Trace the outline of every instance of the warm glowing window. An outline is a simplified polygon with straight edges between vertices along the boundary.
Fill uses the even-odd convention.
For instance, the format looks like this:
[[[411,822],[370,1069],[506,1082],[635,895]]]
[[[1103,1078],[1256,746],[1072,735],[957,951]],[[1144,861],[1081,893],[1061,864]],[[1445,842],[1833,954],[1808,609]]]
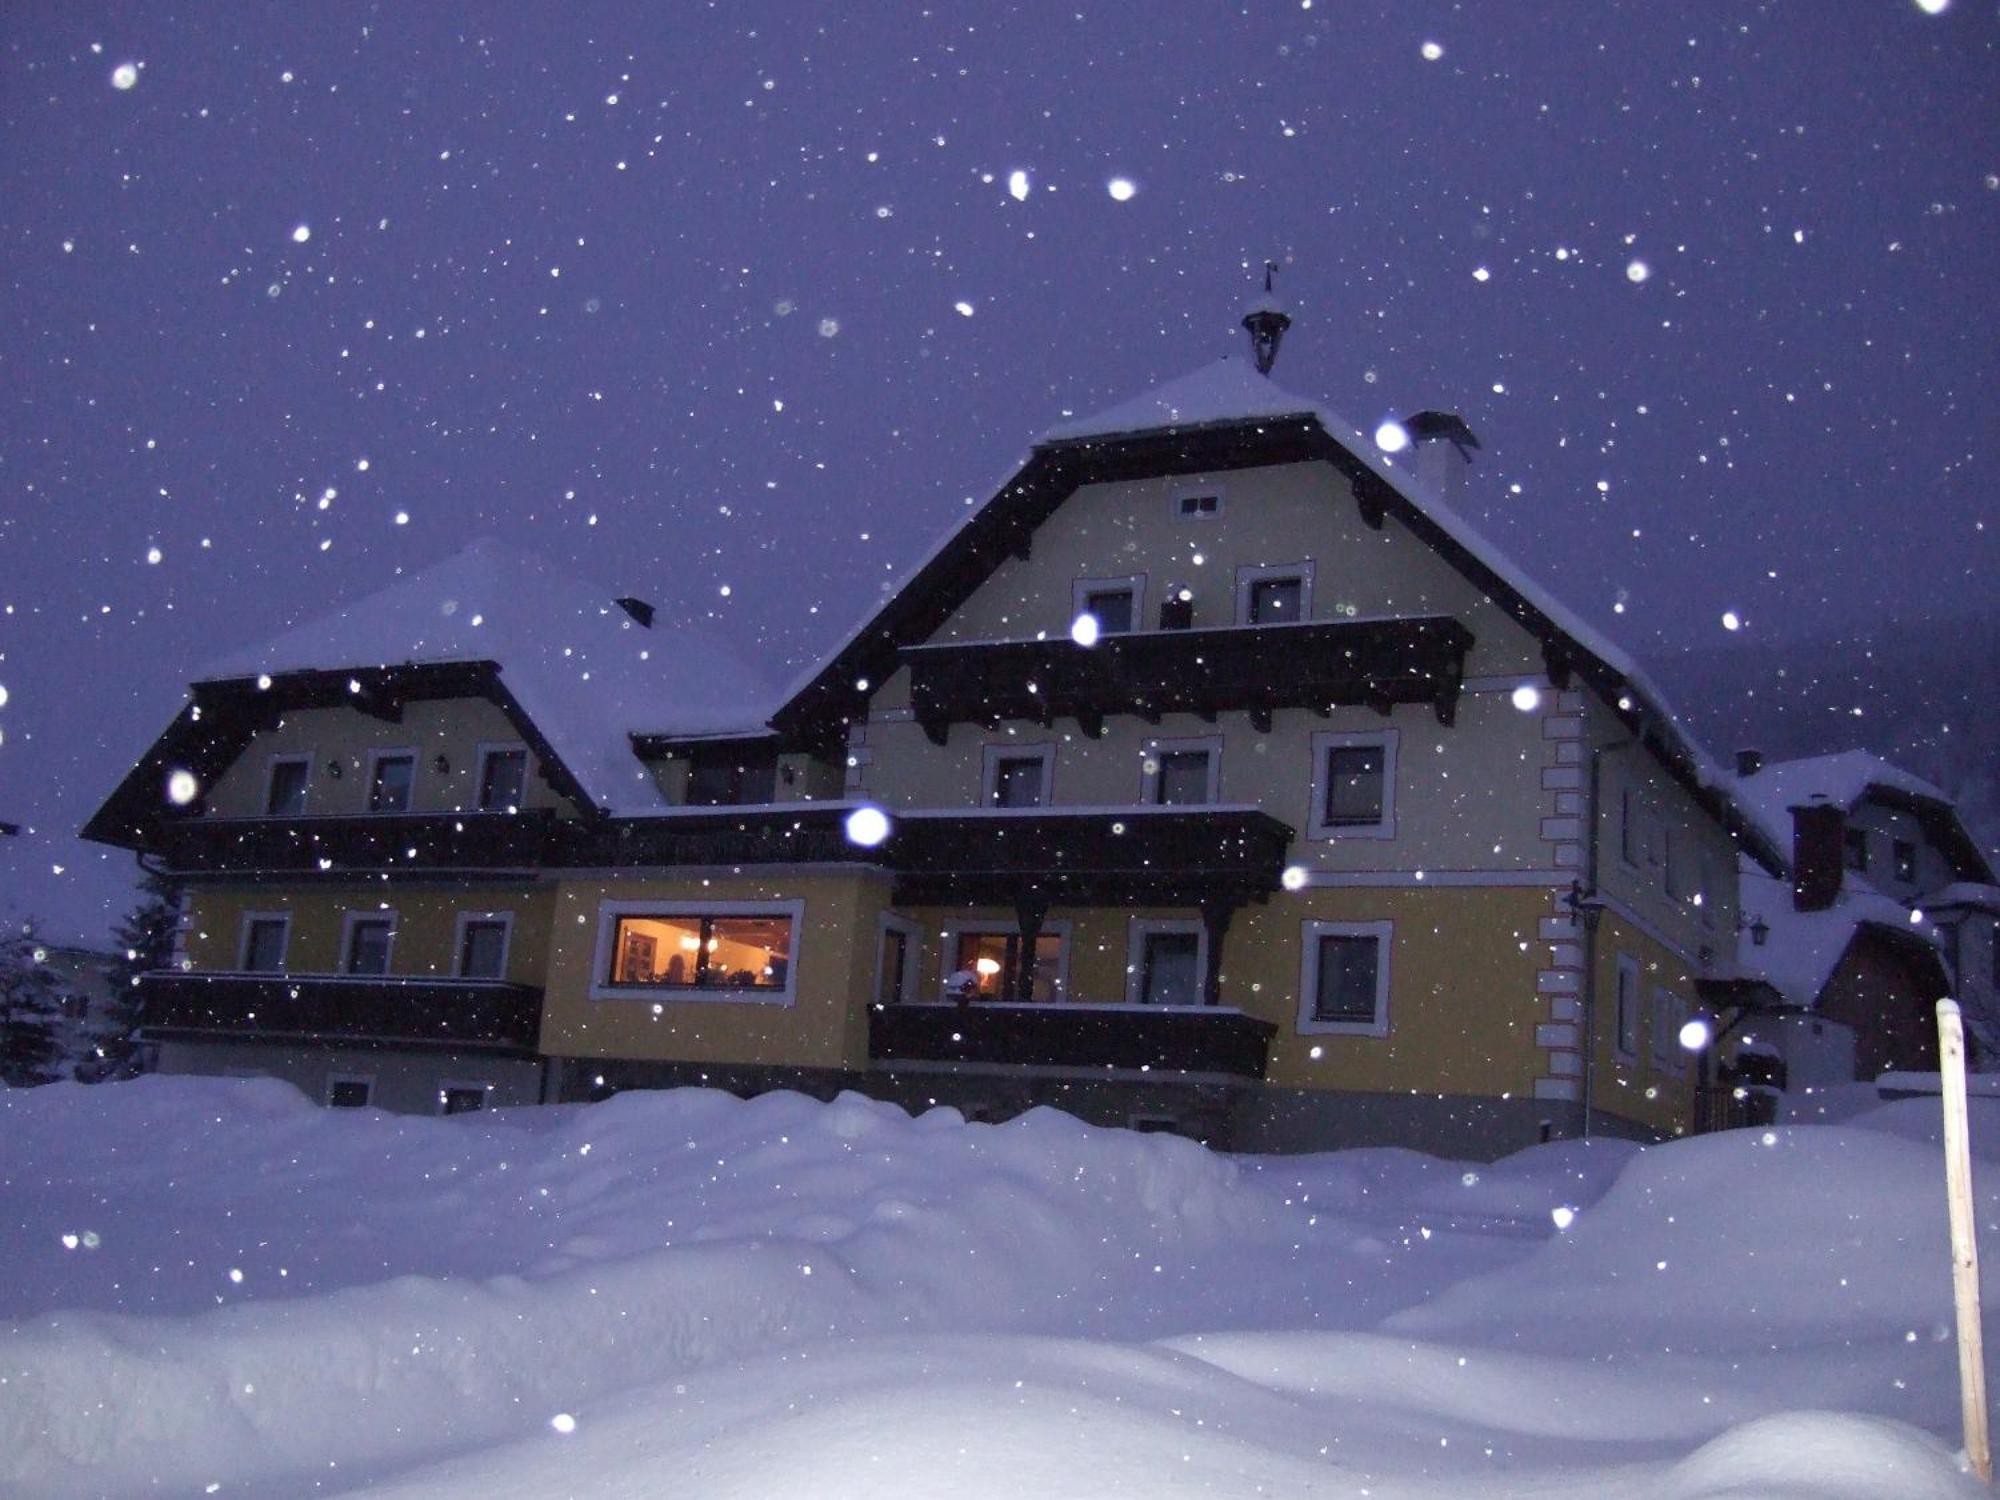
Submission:
[[[956,973],[970,973],[975,978],[974,998],[988,1000],[1017,998],[1023,940],[1017,933],[991,932],[964,932],[958,936],[953,968]],[[1062,999],[1060,974],[1062,945],[1061,934],[1040,934],[1034,944],[1028,998],[1039,1003]]]
[[[786,987],[792,953],[793,921],[789,915],[679,915],[664,913],[620,915],[615,928],[609,982],[613,985],[700,989],[782,990]]]

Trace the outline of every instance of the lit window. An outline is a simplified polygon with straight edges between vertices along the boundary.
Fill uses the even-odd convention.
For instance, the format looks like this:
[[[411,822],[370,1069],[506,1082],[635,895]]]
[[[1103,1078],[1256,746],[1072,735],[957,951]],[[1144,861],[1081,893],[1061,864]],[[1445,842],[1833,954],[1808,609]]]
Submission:
[[[1018,995],[1022,946],[1020,934],[1012,932],[963,932],[958,935],[954,956],[953,973],[969,973],[974,977],[973,998],[984,1000],[1012,999]],[[1059,933],[1044,932],[1037,935],[1029,978],[1028,1000],[1035,1002],[1050,1002],[1062,999],[1060,978],[1063,938]]]
[[[672,989],[774,991],[787,988],[792,949],[793,919],[786,914],[675,914],[665,912],[617,916],[607,983],[616,986]]]

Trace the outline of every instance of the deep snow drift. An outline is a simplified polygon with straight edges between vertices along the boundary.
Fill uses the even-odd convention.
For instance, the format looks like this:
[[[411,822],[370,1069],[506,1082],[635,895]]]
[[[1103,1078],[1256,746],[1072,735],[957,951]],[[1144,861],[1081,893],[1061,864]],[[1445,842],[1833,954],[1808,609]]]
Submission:
[[[38,1496],[128,1494],[497,1496],[1258,1495],[1633,1497],[1930,1497],[1978,1493],[1958,1472],[1948,1253],[1933,1100],[1877,1108],[1848,1124],[1734,1133],[1645,1150],[1614,1142],[1559,1144],[1476,1167],[1387,1150],[1297,1158],[1223,1158],[1175,1138],[1092,1129],[1047,1110],[992,1127],[940,1110],[917,1119],[851,1095],[825,1106],[794,1095],[632,1094],[595,1106],[425,1119],[319,1109],[276,1082],[161,1079],[0,1094],[0,1431],[0,1492]],[[1981,1226],[2000,1218],[2000,1161],[1982,1159]],[[1978,1103],[1984,1144],[2000,1150],[2000,1106]]]

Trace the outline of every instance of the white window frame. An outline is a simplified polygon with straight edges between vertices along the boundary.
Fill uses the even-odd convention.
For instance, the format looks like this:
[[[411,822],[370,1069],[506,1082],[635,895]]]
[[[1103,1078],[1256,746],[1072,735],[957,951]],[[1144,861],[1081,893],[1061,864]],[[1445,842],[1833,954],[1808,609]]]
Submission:
[[[359,1108],[375,1107],[376,1075],[342,1071],[328,1073],[322,1092],[322,1106],[332,1107],[332,1094],[336,1085],[346,1083],[358,1083],[366,1086],[368,1097]]]
[[[1311,798],[1306,837],[1315,840],[1360,839],[1391,840],[1396,838],[1396,787],[1399,753],[1399,730],[1387,728],[1364,732],[1319,731],[1312,736],[1312,773]],[[1382,819],[1375,825],[1334,825],[1326,820],[1325,798],[1327,790],[1329,752],[1335,749],[1379,747],[1383,755]]]
[[[312,768],[315,762],[314,751],[277,753],[269,756],[264,783],[264,793],[259,814],[265,816],[280,816],[270,812],[278,767],[282,764],[304,764],[307,772],[303,803],[299,816],[310,813],[312,801]]]
[[[1300,1035],[1341,1035],[1385,1039],[1390,1030],[1390,991],[1394,923],[1388,920],[1347,922],[1306,919],[1301,924],[1302,945],[1297,1026]],[[1368,1022],[1333,1022],[1314,1019],[1314,1009],[1318,986],[1321,939],[1328,937],[1374,937],[1378,956],[1374,1018]]]
[[[1211,523],[1219,520],[1227,504],[1225,487],[1218,485],[1178,486],[1169,497],[1169,515],[1173,521]],[[1185,502],[1213,495],[1215,502],[1214,508],[1208,512],[1183,510]]]
[[[1206,1009],[1202,1002],[1208,971],[1209,945],[1206,924],[1197,919],[1133,917],[1129,920],[1126,968],[1125,1003],[1152,1011],[1176,1011],[1186,1009]],[[1184,935],[1192,933],[1196,938],[1196,998],[1190,1007],[1160,1005],[1144,1000],[1145,940],[1153,934]]]
[[[526,809],[529,782],[534,769],[532,752],[525,742],[517,741],[479,742],[476,751],[471,803],[476,811],[490,811],[481,805],[488,758],[493,755],[519,752],[523,757],[523,771],[520,801],[516,810]]]
[[[1128,633],[1137,633],[1145,628],[1148,574],[1142,572],[1129,575],[1105,577],[1079,577],[1072,581],[1072,621],[1086,612],[1088,594],[1129,590],[1132,597],[1132,624]]]
[[[915,997],[921,961],[924,930],[920,923],[895,913],[882,912],[877,925],[874,982],[870,992],[872,1005],[881,998],[883,987],[882,962],[886,935],[893,931],[902,934],[905,940],[901,973],[896,976],[895,999],[896,1003],[907,1003]]]
[[[444,1078],[439,1080],[436,1090],[434,1114],[438,1117],[446,1117],[445,1105],[447,1093],[453,1090],[478,1090],[482,1095],[482,1102],[477,1111],[463,1111],[459,1113],[484,1112],[492,1108],[491,1099],[495,1086],[492,1081],[483,1079]]]
[[[492,978],[503,981],[506,977],[511,956],[511,942],[514,914],[511,910],[497,911],[459,911],[455,918],[452,965],[454,978],[483,978],[464,974],[465,943],[467,928],[473,923],[497,923],[503,927],[500,973]]]
[[[339,951],[337,955],[337,973],[363,978],[382,978],[393,974],[395,947],[400,925],[398,913],[392,908],[344,912],[343,916]],[[360,975],[351,969],[353,935],[355,926],[363,922],[387,922],[389,929],[388,946],[385,955],[385,968],[382,975]]]
[[[1301,585],[1301,601],[1298,622],[1304,622],[1313,618],[1314,567],[1313,560],[1309,558],[1300,561],[1278,564],[1238,565],[1235,570],[1235,620],[1238,625],[1250,625],[1250,603],[1254,584],[1267,580],[1297,578]]]
[[[1145,739],[1142,748],[1140,802],[1147,805],[1157,805],[1160,777],[1159,756],[1172,753],[1206,752],[1208,759],[1205,804],[1212,805],[1220,801],[1220,780],[1224,735]],[[1149,762],[1155,769],[1146,770]]]
[[[1054,741],[1031,743],[989,743],[983,747],[980,807],[987,810],[999,807],[996,799],[999,765],[1002,760],[1040,759],[1042,763],[1042,797],[1037,806],[1044,808],[1053,807],[1053,771],[1056,749]]]
[[[940,929],[940,1000],[953,999],[945,992],[955,963],[958,940],[961,935],[1021,935],[1017,921],[978,919],[951,923]],[[1058,940],[1057,972],[1054,983],[1057,999],[1043,1004],[1071,1004],[1069,978],[1072,944],[1072,923],[1069,919],[1044,920],[1037,937],[1052,937]],[[1021,1002],[1009,1000],[1001,1003],[1017,1004]]]
[[[416,747],[388,747],[369,750],[366,757],[366,769],[361,798],[363,814],[371,816],[397,816],[396,812],[374,809],[373,804],[379,764],[385,760],[407,757],[411,762],[411,777],[409,805],[400,811],[405,814],[416,811],[418,802],[418,776],[421,765],[421,758]]]
[[[1621,951],[1616,954],[1613,1043],[1615,1056],[1622,1062],[1637,1063],[1645,1033],[1644,993],[1641,968],[1637,959]],[[1628,997],[1628,980],[1630,1009],[1630,1036],[1628,1044],[1624,1004]]]
[[[690,901],[667,896],[644,900],[605,900],[598,903],[597,930],[588,995],[591,1000],[616,1001],[638,1000],[656,1004],[725,1004],[794,1007],[805,937],[805,900]],[[711,990],[683,989],[665,990],[657,986],[608,984],[616,922],[621,916],[790,916],[792,947],[783,988],[759,990],[716,988]]]
[[[1659,1071],[1674,1075],[1683,1074],[1690,1054],[1680,1044],[1679,1033],[1691,1010],[1686,999],[1665,986],[1655,986],[1652,995],[1652,1064]]]
[[[246,911],[241,915],[237,948],[237,973],[289,973],[289,947],[293,913],[289,911]],[[284,934],[279,965],[275,970],[250,970],[248,966],[250,941],[254,923],[273,921],[283,924]]]

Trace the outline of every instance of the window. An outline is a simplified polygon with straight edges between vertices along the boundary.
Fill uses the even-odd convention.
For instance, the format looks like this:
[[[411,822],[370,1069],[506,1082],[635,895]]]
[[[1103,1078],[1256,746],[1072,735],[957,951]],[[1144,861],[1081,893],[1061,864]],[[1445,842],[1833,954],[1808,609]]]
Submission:
[[[600,928],[599,985],[593,992],[603,999],[635,990],[682,992],[683,997],[762,999],[788,1003],[792,988],[793,942],[804,904],[795,902],[706,907],[692,903],[677,908],[639,903],[605,903]]]
[[[1343,923],[1308,921],[1302,924],[1303,948],[1298,1030],[1304,1034],[1340,1034],[1380,1037],[1388,1035],[1389,964],[1387,953],[1393,925],[1389,922]]]
[[[1193,740],[1148,741],[1142,763],[1142,802],[1161,806],[1186,806],[1210,804],[1218,800],[1219,762],[1222,740],[1219,736]]]
[[[1673,829],[1663,826],[1661,830],[1661,839],[1665,886],[1670,897],[1683,900],[1689,893],[1685,888],[1687,873],[1687,852],[1685,831],[1677,838]]]
[[[395,926],[395,913],[372,913],[367,915],[349,914],[345,919],[343,940],[342,971],[350,975],[387,975]]]
[[[737,747],[698,753],[691,762],[685,802],[689,806],[724,806],[770,803],[775,796],[776,776],[776,753],[766,748]]]
[[[1219,515],[1222,495],[1213,491],[1183,493],[1174,497],[1174,512],[1180,519],[1194,519],[1213,520]]]
[[[499,979],[504,977],[511,930],[511,917],[503,913],[488,914],[461,914],[458,919],[457,945],[457,973],[460,978]]]
[[[266,816],[293,817],[305,814],[310,776],[311,759],[305,755],[276,756],[271,761],[265,808]]]
[[[1095,618],[1101,635],[1128,633],[1137,628],[1143,617],[1145,589],[1145,574],[1115,577],[1084,578],[1075,580],[1072,590],[1073,615],[1088,614]]]
[[[1312,565],[1308,562],[1272,566],[1247,566],[1236,569],[1237,619],[1240,624],[1261,625],[1295,623],[1307,619],[1311,611]]]
[[[1653,1022],[1652,1057],[1655,1067],[1668,1072],[1680,1072],[1687,1055],[1680,1043],[1679,1034],[1688,1014],[1687,1003],[1680,997],[1667,989],[1656,989],[1653,996]]]
[[[884,1005],[901,1003],[910,997],[921,940],[921,928],[903,918],[885,914],[881,918],[875,993],[877,1003]]]
[[[1620,855],[1622,863],[1629,868],[1638,869],[1643,857],[1643,835],[1640,823],[1640,801],[1635,789],[1628,786],[1620,790]]]
[[[1917,881],[1917,847],[1913,841],[1898,839],[1892,842],[1892,853],[1894,877],[1898,883],[1913,884]]]
[[[984,806],[1004,808],[1030,808],[1048,805],[1054,745],[990,746],[985,748],[983,800]]]
[[[491,1085],[483,1082],[463,1082],[445,1081],[440,1087],[438,1098],[439,1114],[447,1116],[479,1111],[486,1108]]]
[[[1866,828],[1850,825],[1844,830],[1845,868],[1858,873],[1866,873],[1869,867],[1869,838]]]
[[[481,748],[478,806],[481,811],[516,811],[523,804],[527,767],[527,752],[524,746],[497,746]]]
[[[1640,1012],[1641,1002],[1640,973],[1638,961],[1620,952],[1617,956],[1615,1035],[1616,1051],[1620,1058],[1629,1061],[1636,1061],[1639,1051],[1642,1022]]]
[[[326,1088],[325,1103],[332,1108],[364,1108],[372,1103],[373,1078],[365,1075],[335,1074],[329,1076]]]
[[[1129,926],[1126,1003],[1171,1006],[1199,1006],[1205,1002],[1206,938],[1200,922],[1185,920],[1135,919]]]
[[[243,920],[240,969],[245,972],[265,973],[282,972],[285,967],[290,918],[286,913],[247,913]]]
[[[1394,838],[1394,792],[1397,737],[1394,730],[1372,734],[1321,733],[1313,736],[1316,773],[1308,836],[1316,838]]]
[[[414,752],[378,752],[371,757],[371,765],[368,810],[372,813],[399,813],[408,811],[411,806],[415,772],[415,757]]]
[[[999,1001],[1018,998],[1023,946],[1021,935],[1010,929],[961,930],[946,948],[951,957],[949,975],[968,971],[975,979],[974,1000]],[[1062,1001],[1065,987],[1066,928],[1044,928],[1037,936],[1029,966],[1027,999],[1035,1004]]]

